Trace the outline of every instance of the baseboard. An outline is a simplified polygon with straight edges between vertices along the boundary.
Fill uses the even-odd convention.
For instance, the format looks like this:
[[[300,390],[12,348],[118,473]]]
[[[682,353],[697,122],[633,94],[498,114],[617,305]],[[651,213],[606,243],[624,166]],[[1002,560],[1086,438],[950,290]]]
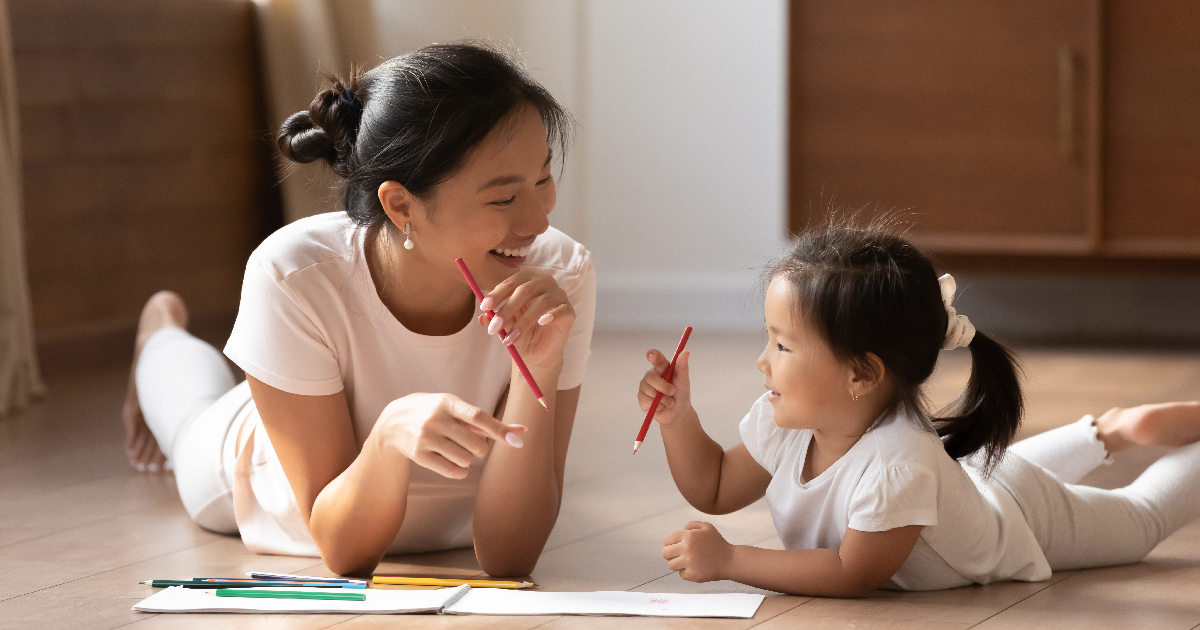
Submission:
[[[49,379],[74,373],[114,368],[131,365],[137,322],[136,317],[121,317],[47,330],[35,330],[36,346],[42,376]],[[189,331],[196,336],[220,348],[228,337],[237,313],[237,304],[190,313]]]
[[[1015,342],[1042,343],[1083,343],[1193,347],[1200,345],[1200,278],[1184,276],[1106,276],[985,274],[976,273],[956,275],[959,292],[955,305],[960,313],[968,316],[978,329]]]
[[[999,339],[1017,343],[1082,343],[1195,347],[1200,344],[1200,278],[1172,276],[1092,276],[971,273],[956,276],[960,294],[954,305],[979,328]],[[597,329],[624,331],[678,329],[688,325],[726,331],[762,331],[762,291],[753,272],[741,274],[711,275],[658,275],[600,277],[598,286]]]

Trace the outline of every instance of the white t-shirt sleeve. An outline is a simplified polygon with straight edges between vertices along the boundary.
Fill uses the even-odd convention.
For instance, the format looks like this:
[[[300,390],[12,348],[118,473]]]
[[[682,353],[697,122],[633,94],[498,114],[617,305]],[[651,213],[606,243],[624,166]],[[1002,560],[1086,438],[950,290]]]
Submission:
[[[565,390],[579,387],[583,382],[591,350],[591,342],[595,318],[597,284],[595,269],[586,250],[579,248],[582,252],[577,279],[571,287],[564,287],[568,294],[568,298],[575,312],[576,318],[571,330],[564,353],[564,364],[559,378],[558,389]]]
[[[779,455],[783,440],[783,430],[774,423],[773,416],[773,409],[764,395],[753,404],[750,410],[738,425],[743,443],[754,460],[772,475],[776,473],[779,463]]]
[[[865,532],[879,532],[910,525],[932,526],[937,524],[938,479],[936,473],[923,465],[911,463],[880,468],[873,474],[869,472],[859,482],[850,501],[848,527]]]
[[[275,266],[253,254],[248,261],[235,325],[223,352],[249,375],[266,384],[289,393],[303,395],[326,395],[340,392],[343,387],[338,361],[322,330],[302,305],[300,300],[289,288],[286,280]]]

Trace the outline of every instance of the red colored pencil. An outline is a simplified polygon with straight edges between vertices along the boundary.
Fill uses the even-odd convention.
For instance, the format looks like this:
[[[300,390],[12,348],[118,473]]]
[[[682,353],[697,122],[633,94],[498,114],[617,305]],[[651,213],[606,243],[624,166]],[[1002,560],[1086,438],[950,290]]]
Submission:
[[[632,454],[636,454],[646,436],[656,409],[660,402],[663,396],[663,392],[657,392],[642,424],[639,432],[636,438]],[[684,349],[690,335],[692,331],[692,327],[686,327],[672,359],[662,376],[669,384],[672,380],[676,363],[680,354]]]
[[[507,348],[512,358],[540,404],[548,411],[548,407],[545,401],[544,396],[514,345],[508,345]],[[455,262],[478,300],[482,302],[484,295],[463,260],[459,257]],[[493,310],[486,311],[489,323],[496,315]],[[508,334],[503,328],[499,330],[501,339],[506,338]]]

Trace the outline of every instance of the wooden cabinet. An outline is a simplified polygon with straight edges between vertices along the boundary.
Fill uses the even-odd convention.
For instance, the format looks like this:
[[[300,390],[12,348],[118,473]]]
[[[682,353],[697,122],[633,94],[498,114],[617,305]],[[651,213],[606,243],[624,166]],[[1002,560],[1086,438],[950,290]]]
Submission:
[[[794,0],[791,5],[790,110],[790,227],[794,230],[825,215],[827,207],[907,210],[913,215],[913,239],[934,252],[1021,256],[1200,256],[1200,19],[1200,3],[1073,0],[954,1]]]
[[[1126,1],[1105,3],[1105,88],[1103,137],[1104,165],[1104,241],[1102,251],[1116,255],[1187,257],[1200,257],[1200,3],[1190,0],[1155,0],[1151,2]]]
[[[9,0],[22,135],[25,239],[34,324],[43,371],[129,362],[134,330],[142,304],[156,289],[175,288],[188,301],[195,324],[233,322],[247,255],[282,219],[270,156],[272,148],[260,96],[253,3],[242,0]]]

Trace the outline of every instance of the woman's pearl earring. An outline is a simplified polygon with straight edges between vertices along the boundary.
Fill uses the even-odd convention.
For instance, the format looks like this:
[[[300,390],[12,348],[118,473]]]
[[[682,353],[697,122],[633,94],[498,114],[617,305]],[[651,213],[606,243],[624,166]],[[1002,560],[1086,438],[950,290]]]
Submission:
[[[404,232],[406,236],[406,240],[404,241],[403,246],[405,249],[410,250],[414,248],[414,243],[411,238],[410,234],[411,228],[411,224],[408,222],[406,222]]]

